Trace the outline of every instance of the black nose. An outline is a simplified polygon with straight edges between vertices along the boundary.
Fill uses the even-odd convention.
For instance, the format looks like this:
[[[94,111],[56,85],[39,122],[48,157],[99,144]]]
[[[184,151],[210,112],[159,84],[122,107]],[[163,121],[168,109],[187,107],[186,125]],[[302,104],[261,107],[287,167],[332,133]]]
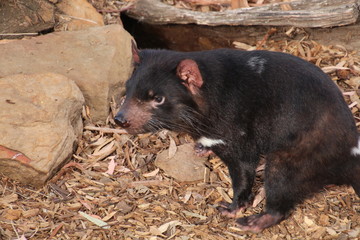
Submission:
[[[121,112],[119,112],[115,117],[114,119],[115,123],[123,128],[127,128],[130,127],[130,122],[125,119],[127,118],[125,118],[123,113]]]

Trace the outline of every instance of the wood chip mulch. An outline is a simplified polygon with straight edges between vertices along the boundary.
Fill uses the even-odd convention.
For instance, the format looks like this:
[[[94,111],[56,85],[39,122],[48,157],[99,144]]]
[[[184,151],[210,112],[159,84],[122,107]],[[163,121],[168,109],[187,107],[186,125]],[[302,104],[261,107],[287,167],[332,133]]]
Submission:
[[[71,162],[64,166],[48,184],[40,189],[23,186],[3,176],[0,176],[0,239],[162,239],[186,240],[193,239],[360,239],[360,200],[351,187],[341,186],[329,187],[296,207],[291,216],[280,224],[257,234],[242,232],[236,225],[234,220],[220,216],[215,207],[219,201],[230,201],[232,194],[230,179],[226,168],[216,156],[208,160],[208,165],[211,171],[204,175],[204,181],[185,183],[174,180],[152,163],[159,152],[168,148],[171,137],[178,146],[192,140],[186,135],[163,131],[157,134],[147,134],[132,136],[115,127],[111,113],[105,126],[94,126],[85,107],[83,113],[85,127],[78,147],[72,158]],[[237,42],[233,45],[246,50],[263,49],[287,52],[305,59],[321,67],[341,89],[354,115],[358,127],[360,123],[360,90],[360,57],[354,52],[347,51],[344,46],[324,46],[309,40],[274,41],[266,37],[256,47]],[[263,169],[259,166],[255,189],[257,193],[256,202],[244,215],[259,213],[265,207],[262,195],[263,179],[262,175]],[[112,105],[112,112],[117,111]]]

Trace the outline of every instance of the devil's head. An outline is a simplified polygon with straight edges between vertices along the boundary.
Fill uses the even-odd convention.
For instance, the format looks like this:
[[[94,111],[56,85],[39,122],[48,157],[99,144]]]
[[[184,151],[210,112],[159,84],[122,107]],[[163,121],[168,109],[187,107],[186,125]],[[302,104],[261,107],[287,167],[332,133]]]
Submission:
[[[187,58],[181,53],[177,52],[162,50],[145,50],[139,51],[133,43],[132,51],[133,53],[134,71],[131,77],[126,84],[126,98],[120,110],[115,117],[115,122],[126,130],[131,134],[150,132],[155,132],[161,129],[167,129],[182,132],[186,132],[194,135],[193,131],[200,131],[201,127],[197,126],[202,119],[202,114],[200,110],[204,108],[200,89],[204,83],[198,65],[195,60]]]

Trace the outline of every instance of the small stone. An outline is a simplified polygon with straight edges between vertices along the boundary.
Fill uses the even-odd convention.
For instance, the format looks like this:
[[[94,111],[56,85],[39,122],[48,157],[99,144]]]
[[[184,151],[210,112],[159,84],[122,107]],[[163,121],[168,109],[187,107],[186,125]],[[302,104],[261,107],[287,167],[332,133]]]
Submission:
[[[155,163],[156,166],[162,169],[170,176],[176,179],[176,180],[184,182],[189,181],[194,181],[203,180],[204,176],[206,158],[196,156],[194,153],[194,149],[193,144],[183,144],[185,145],[178,146],[177,150],[173,157],[169,158],[168,150],[161,152],[157,157]]]

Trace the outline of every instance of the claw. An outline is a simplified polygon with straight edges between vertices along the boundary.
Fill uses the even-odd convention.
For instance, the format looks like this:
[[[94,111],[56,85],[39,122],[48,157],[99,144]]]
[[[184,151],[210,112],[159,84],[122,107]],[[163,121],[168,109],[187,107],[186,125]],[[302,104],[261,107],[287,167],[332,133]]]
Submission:
[[[229,218],[236,218],[237,216],[237,214],[245,212],[246,208],[246,206],[235,208],[231,206],[233,205],[226,202],[220,202],[220,204],[217,208],[217,210],[222,214],[220,215],[225,216]]]
[[[204,147],[201,143],[196,143],[194,148],[195,152],[196,155],[200,157],[207,157],[211,155],[212,153],[213,155],[213,151],[208,148]]]

